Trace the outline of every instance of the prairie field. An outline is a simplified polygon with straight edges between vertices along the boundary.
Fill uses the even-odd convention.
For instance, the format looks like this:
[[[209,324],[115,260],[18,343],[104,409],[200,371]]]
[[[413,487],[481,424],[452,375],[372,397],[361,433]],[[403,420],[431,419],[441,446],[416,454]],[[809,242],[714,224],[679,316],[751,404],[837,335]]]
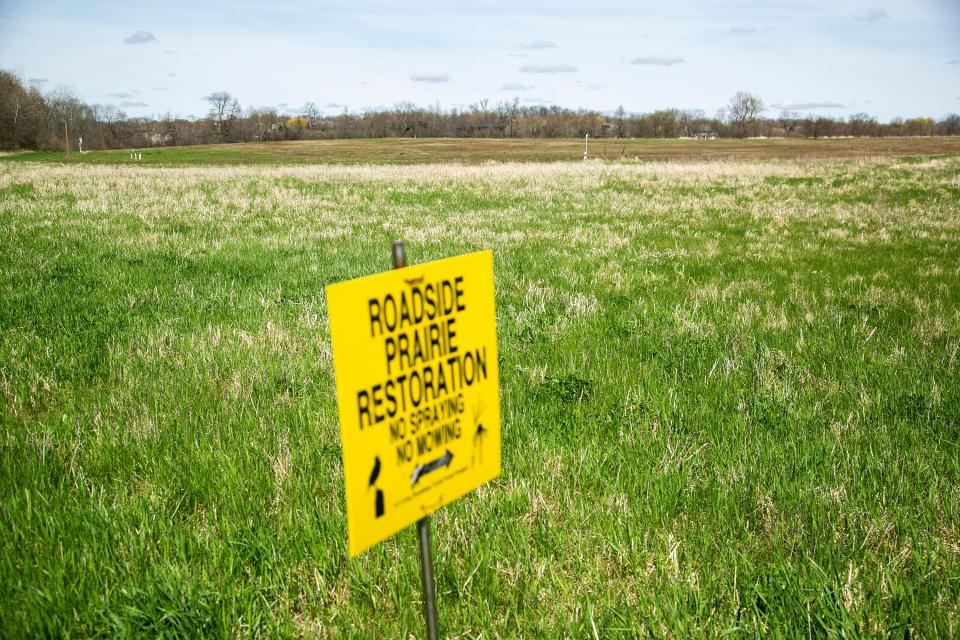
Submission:
[[[137,160],[130,160],[131,150],[88,151],[83,153],[29,152],[8,156],[4,161],[50,162],[70,164],[114,164],[158,166],[234,165],[373,164],[381,165],[439,163],[477,164],[492,162],[551,162],[580,160],[584,151],[584,139],[456,138],[376,138],[372,139],[340,139],[250,143],[215,144],[141,149]],[[836,159],[893,156],[960,154],[960,137],[940,136],[936,137],[828,138],[768,138],[700,140],[684,139],[630,139],[602,138],[589,140],[590,158],[607,161],[731,160],[781,159],[785,160]]]
[[[390,268],[390,240],[405,239],[412,263],[488,248],[494,251],[502,404],[502,477],[434,515],[433,530],[439,616],[443,635],[457,638],[753,637],[956,636],[960,634],[960,155],[878,157],[611,162],[396,165],[167,166],[0,161],[0,637],[423,637],[416,532],[407,530],[354,560],[348,560],[342,474],[324,285]]]

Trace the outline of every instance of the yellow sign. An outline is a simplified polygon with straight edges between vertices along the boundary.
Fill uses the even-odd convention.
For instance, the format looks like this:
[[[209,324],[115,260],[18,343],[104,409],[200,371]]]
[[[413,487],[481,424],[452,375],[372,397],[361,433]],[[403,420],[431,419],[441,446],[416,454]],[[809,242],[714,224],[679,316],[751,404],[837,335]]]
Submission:
[[[350,556],[354,556],[500,474],[500,408],[492,252],[485,251],[384,272],[326,287],[342,445]]]

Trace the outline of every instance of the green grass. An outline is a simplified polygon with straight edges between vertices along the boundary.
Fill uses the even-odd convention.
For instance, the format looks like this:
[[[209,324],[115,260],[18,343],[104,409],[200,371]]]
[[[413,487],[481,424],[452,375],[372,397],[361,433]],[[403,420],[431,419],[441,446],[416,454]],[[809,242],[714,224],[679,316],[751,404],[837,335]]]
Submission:
[[[410,260],[424,261],[489,247],[495,254],[504,436],[502,478],[439,512],[432,521],[442,631],[454,637],[814,636],[905,635],[956,637],[960,623],[960,157],[938,159],[674,164],[174,169],[0,162],[0,637],[421,637],[422,627],[416,536],[410,529],[353,561],[346,558],[345,506],[323,285],[388,268],[390,239],[406,238]]]
[[[191,166],[345,164],[401,165],[454,162],[468,164],[517,161],[530,162],[581,161],[584,149],[584,139],[539,139],[389,138],[385,139],[359,139],[204,145],[139,149],[140,159],[130,160],[131,150],[97,151],[83,153],[31,152],[0,156],[0,162],[50,162],[66,164],[100,164],[138,166]],[[589,141],[591,158],[607,160],[799,159],[822,158],[854,158],[916,154],[913,158],[960,153],[960,137],[881,138],[698,140],[668,139],[624,139],[602,138]]]

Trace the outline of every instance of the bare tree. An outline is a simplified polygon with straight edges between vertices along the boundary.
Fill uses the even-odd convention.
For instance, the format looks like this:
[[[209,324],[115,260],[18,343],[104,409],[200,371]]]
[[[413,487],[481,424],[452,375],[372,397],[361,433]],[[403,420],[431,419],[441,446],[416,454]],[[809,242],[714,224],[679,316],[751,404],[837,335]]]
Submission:
[[[318,127],[317,121],[321,115],[321,111],[317,105],[314,102],[310,101],[305,103],[302,109],[303,116],[307,119],[307,125],[309,129],[314,129]]]
[[[216,136],[222,141],[227,141],[230,139],[234,122],[239,117],[240,111],[240,106],[238,102],[229,92],[223,91],[219,91],[210,94],[203,99],[211,104],[209,115],[214,127]]]
[[[735,131],[736,137],[743,137],[748,134],[752,125],[757,121],[765,106],[761,98],[748,92],[738,91],[730,100],[726,112],[728,118]]]
[[[281,133],[282,120],[274,107],[262,107],[248,109],[245,119],[252,139],[259,141],[265,141],[276,140]]]
[[[22,142],[21,131],[28,94],[20,77],[12,72],[0,71],[0,148],[16,149]]]
[[[782,129],[785,137],[793,137],[796,133],[798,125],[799,114],[795,112],[787,110],[783,110],[778,120],[778,122]]]
[[[494,109],[497,116],[497,121],[500,128],[501,135],[505,135],[510,138],[514,136],[515,123],[519,108],[519,99],[515,98],[511,101],[499,101]]]
[[[850,115],[848,119],[849,134],[855,136],[874,135],[877,124],[877,120],[868,114],[861,112]]]
[[[101,125],[101,138],[106,148],[116,148],[127,146],[130,141],[131,135],[127,114],[111,105],[93,104],[92,108],[96,119]],[[96,148],[92,140],[86,143],[88,149]]]
[[[520,111],[519,102],[519,97],[515,97],[510,103],[509,109],[510,125],[509,137],[514,137],[516,133],[516,126],[518,115]]]
[[[397,103],[394,108],[394,115],[396,123],[396,129],[401,137],[418,137],[418,126],[421,130],[425,124],[418,108],[415,104],[409,101],[403,101]]]
[[[616,138],[622,138],[626,137],[625,118],[625,108],[620,104],[614,114],[616,125]]]
[[[817,138],[829,136],[834,134],[834,128],[836,121],[827,116],[815,116],[811,114],[804,119],[804,128],[808,137]]]
[[[938,134],[940,135],[953,136],[960,135],[960,114],[952,113],[945,116],[938,124]]]

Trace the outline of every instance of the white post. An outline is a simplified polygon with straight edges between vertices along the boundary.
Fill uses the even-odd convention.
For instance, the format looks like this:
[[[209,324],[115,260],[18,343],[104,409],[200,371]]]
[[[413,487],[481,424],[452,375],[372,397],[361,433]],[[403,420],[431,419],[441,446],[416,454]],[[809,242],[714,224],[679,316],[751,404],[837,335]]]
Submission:
[[[583,161],[588,161],[588,145],[589,133],[585,134],[585,148],[584,152]]]
[[[79,147],[79,151],[82,155],[83,152],[82,147],[83,140],[82,137],[79,137],[78,139]]]

